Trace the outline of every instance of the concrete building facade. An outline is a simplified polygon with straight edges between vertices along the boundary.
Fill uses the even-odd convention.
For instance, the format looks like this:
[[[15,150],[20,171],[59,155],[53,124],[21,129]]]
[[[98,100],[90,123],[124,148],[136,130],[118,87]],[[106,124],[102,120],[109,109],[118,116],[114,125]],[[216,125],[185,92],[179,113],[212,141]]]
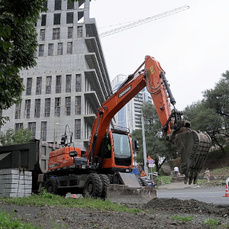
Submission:
[[[95,20],[89,17],[90,0],[74,2],[64,0],[47,0],[47,12],[42,12],[36,26],[38,36],[37,67],[26,70],[20,72],[25,88],[22,97],[22,102],[3,112],[2,116],[9,116],[11,120],[0,129],[3,132],[10,128],[17,130],[23,127],[28,128],[33,132],[34,138],[47,142],[53,143],[55,142],[60,143],[61,136],[64,134],[65,130],[73,132],[73,139],[75,146],[83,148],[87,146],[96,112],[101,103],[103,103],[112,91],[110,82],[96,26]]]

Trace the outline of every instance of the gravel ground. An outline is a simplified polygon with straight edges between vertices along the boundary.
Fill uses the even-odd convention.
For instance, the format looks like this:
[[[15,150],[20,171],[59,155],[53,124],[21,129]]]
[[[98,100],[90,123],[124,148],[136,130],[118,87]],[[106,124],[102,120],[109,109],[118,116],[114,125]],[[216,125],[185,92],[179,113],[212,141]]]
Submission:
[[[51,229],[56,228],[60,229],[64,228],[75,229],[91,229],[95,228],[104,229],[123,229],[158,228],[172,228],[181,229],[185,228],[194,229],[223,228],[221,229],[229,228],[229,205],[224,205],[222,206],[204,203],[193,199],[189,200],[181,200],[173,198],[155,198],[145,204],[126,204],[127,206],[141,208],[144,213],[121,213],[103,210],[103,211],[94,209],[84,208],[67,208],[44,206],[40,207],[28,206],[18,206],[11,204],[0,203],[0,211],[5,211],[9,213],[13,213],[14,217],[33,224],[43,229]],[[159,186],[159,189],[165,189],[188,188],[182,182]],[[77,201],[77,199],[72,199],[72,201]],[[211,223],[206,224],[206,221]],[[192,219],[189,221],[185,220]]]
[[[130,207],[139,207],[145,211],[142,213],[137,213],[133,214],[129,213],[120,213],[109,211],[99,211],[94,209],[78,208],[67,208],[43,206],[42,207],[26,206],[18,206],[10,204],[6,204],[0,203],[0,210],[15,214],[14,216],[23,220],[24,221],[29,222],[44,229],[61,228],[78,228],[89,229],[93,228],[110,229],[123,228],[121,229],[137,228],[135,229],[144,228],[174,228],[179,229],[187,228],[191,229],[206,228],[215,228],[205,223],[205,221],[210,219],[214,223],[218,222],[216,228],[229,228],[229,206],[216,206],[211,204],[207,204],[199,201],[193,200],[184,201],[172,198],[170,199],[162,199],[156,198],[143,205],[127,205]],[[190,217],[192,217],[192,221],[183,222]],[[77,201],[77,199],[73,199],[73,201]],[[175,216],[176,219],[171,218]],[[179,215],[180,221],[178,218]]]

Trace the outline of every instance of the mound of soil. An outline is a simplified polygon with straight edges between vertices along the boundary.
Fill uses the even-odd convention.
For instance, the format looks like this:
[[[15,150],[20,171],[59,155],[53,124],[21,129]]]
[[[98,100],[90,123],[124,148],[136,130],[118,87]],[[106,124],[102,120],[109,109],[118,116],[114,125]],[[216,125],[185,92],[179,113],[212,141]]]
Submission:
[[[213,221],[217,223],[217,228],[228,228],[229,222],[229,206],[217,206],[194,200],[187,200],[183,201],[178,199],[171,198],[173,199],[156,198],[143,205],[129,205],[129,207],[137,207],[142,209],[144,213],[124,213],[102,210],[104,211],[86,208],[67,208],[44,206],[40,207],[30,206],[16,206],[16,205],[0,203],[0,211],[4,211],[15,214],[14,216],[24,221],[29,222],[44,229],[61,228],[69,228],[73,229],[77,228],[81,229],[91,229],[95,228],[104,229],[120,229],[159,228],[172,228],[181,229],[185,228],[194,229],[210,228],[210,225],[205,223],[209,219],[215,220]],[[182,217],[185,219],[191,217],[190,221],[179,220],[176,216]]]
[[[157,198],[150,200],[144,207],[147,209],[155,211],[165,211],[165,209],[167,213],[173,213],[177,214],[181,213],[194,214],[206,214],[218,216],[223,217],[229,217],[229,209],[228,205],[227,207],[219,205],[209,204],[199,201],[193,199],[187,200],[182,200],[175,198]]]

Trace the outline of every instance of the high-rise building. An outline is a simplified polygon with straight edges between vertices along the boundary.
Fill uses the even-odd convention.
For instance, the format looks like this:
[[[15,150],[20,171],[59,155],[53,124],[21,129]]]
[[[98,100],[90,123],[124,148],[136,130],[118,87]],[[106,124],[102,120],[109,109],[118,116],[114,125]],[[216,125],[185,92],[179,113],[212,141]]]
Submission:
[[[42,12],[36,26],[38,37],[37,66],[30,69],[21,71],[20,75],[25,86],[25,90],[22,95],[22,99],[21,103],[13,106],[9,109],[3,112],[2,116],[9,116],[11,120],[0,129],[4,132],[10,128],[17,130],[23,127],[28,128],[33,132],[34,138],[50,143],[59,142],[65,130],[73,132],[73,142],[79,147],[86,148],[90,135],[92,126],[97,109],[106,99],[111,93],[111,86],[107,70],[101,45],[96,27],[95,20],[89,17],[90,0],[81,0],[76,2],[67,0],[47,0],[46,4],[47,12]]]
[[[115,115],[116,125],[122,127],[128,128],[131,132],[137,129],[141,129],[141,124],[142,106],[144,102],[152,102],[152,99],[145,87],[143,90],[142,90],[132,99]],[[127,77],[128,76],[122,75],[118,75],[113,79],[111,83],[114,92],[117,89]]]

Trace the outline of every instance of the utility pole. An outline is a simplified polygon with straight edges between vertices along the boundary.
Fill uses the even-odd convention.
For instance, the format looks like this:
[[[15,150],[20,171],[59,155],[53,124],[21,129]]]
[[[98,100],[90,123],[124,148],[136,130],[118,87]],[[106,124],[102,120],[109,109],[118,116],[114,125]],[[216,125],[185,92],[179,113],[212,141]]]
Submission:
[[[146,146],[145,135],[144,120],[143,113],[141,116],[142,127],[142,131],[143,145],[143,152],[144,166],[144,170],[148,178],[148,172],[147,159]]]

